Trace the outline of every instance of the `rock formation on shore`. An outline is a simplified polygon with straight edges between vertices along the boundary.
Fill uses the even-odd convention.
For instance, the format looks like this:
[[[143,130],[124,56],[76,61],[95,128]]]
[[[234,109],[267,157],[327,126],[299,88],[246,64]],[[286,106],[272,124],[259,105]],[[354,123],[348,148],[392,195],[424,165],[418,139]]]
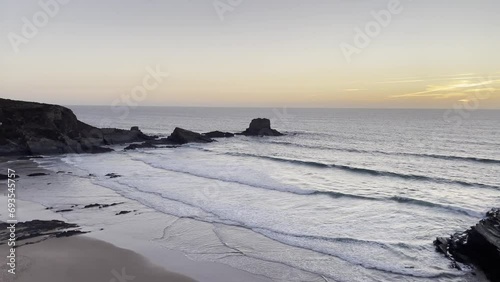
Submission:
[[[19,222],[15,225],[16,241],[17,246],[22,246],[23,244],[30,244],[33,242],[29,242],[18,244],[17,242],[39,237],[65,237],[87,233],[81,230],[78,225],[58,220],[31,220],[33,221]],[[10,237],[10,232],[9,227],[12,226],[8,223],[0,221],[0,245],[7,244]]]
[[[135,126],[128,130],[112,128],[97,128],[80,121],[70,109],[57,105],[10,100],[0,98],[0,156],[14,156],[19,155],[24,156],[71,153],[102,153],[114,150],[101,146],[143,142],[129,145],[125,150],[132,150],[140,148],[155,148],[159,145],[175,146],[193,142],[202,143],[214,142],[213,138],[221,138],[234,137],[233,133],[218,131],[214,131],[202,134],[177,127],[168,138],[158,138],[154,136],[149,136],[143,133]],[[248,129],[239,134],[249,136],[279,136],[284,135],[271,128],[270,119],[258,118],[252,120]]]
[[[196,132],[191,131],[176,127],[172,133],[167,139],[167,141],[171,142],[173,144],[179,144],[194,143],[192,142],[199,143],[207,143],[215,141],[208,137]]]
[[[111,128],[101,129],[94,127],[79,121],[70,109],[56,105],[0,99],[0,156],[48,154],[73,153],[96,153],[107,152],[113,150],[100,146],[107,145],[146,141],[154,138],[143,134],[137,127],[130,130],[115,129]]]
[[[203,135],[208,137],[211,138],[228,138],[236,136],[232,133],[229,132],[213,131],[211,132],[203,133]]]
[[[496,208],[489,211],[484,219],[474,226],[464,232],[457,233],[452,235],[448,238],[441,237],[437,238],[434,242],[437,250],[443,253],[453,261],[454,266],[460,269],[460,265],[456,262],[475,265],[484,271],[484,272],[491,281],[500,281],[500,209]]]
[[[269,119],[263,118],[258,118],[252,120],[249,126],[245,131],[241,133],[242,135],[251,136],[282,136],[283,134],[271,128],[271,124]]]
[[[154,140],[147,141],[139,144],[132,144],[126,147],[124,150],[131,150],[147,148],[172,148],[177,147],[184,144],[191,143],[207,143],[215,141],[205,134],[202,134],[184,129],[176,127],[172,133],[166,138],[161,138]]]

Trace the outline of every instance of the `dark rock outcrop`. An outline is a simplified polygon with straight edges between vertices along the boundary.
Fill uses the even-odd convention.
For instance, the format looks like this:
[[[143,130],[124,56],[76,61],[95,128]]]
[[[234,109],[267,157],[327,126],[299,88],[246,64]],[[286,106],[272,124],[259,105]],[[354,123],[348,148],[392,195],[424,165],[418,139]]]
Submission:
[[[39,159],[43,158],[42,156],[32,155],[28,156],[23,156],[18,158],[18,160],[28,160],[35,159]]]
[[[123,149],[125,150],[135,150],[141,148],[156,148],[156,146],[150,141],[146,141],[146,142],[138,144],[131,144],[128,146]]]
[[[57,220],[52,220],[48,221],[44,220],[31,220],[33,221],[20,222],[15,225],[16,241],[20,241],[33,238],[42,236],[47,237],[56,237],[72,235],[76,235],[80,234],[87,233],[79,230],[78,225]],[[4,222],[0,222],[0,245],[7,243],[7,242],[10,237],[10,229],[9,231],[10,224]]]
[[[199,133],[198,133],[180,128],[176,127],[173,132],[166,140],[174,144],[199,143],[206,143],[213,142],[214,140]]]
[[[110,178],[117,178],[121,177],[121,175],[114,173],[109,173],[104,176],[106,176]]]
[[[57,213],[63,213],[73,211],[73,209],[64,209],[55,211]]]
[[[106,204],[99,204],[97,203],[86,205],[82,208],[86,209],[91,208],[98,207],[99,209],[104,208],[110,207],[118,205],[123,204],[123,202],[116,202],[118,203]]]
[[[258,118],[252,120],[249,126],[245,131],[241,133],[242,135],[251,136],[282,136],[283,134],[271,128],[271,124],[269,119],[263,118]]]
[[[213,131],[211,132],[203,133],[204,136],[211,138],[225,138],[234,137],[235,135],[233,133],[217,131]]]
[[[104,143],[108,145],[117,144],[124,144],[133,142],[137,142],[147,140],[152,140],[155,138],[146,135],[139,130],[138,127],[135,126],[130,129],[132,130],[127,130],[111,128],[102,128],[101,130],[103,137]]]
[[[122,215],[130,213],[132,211],[121,211],[115,214],[116,215]]]
[[[123,149],[126,151],[129,150],[135,150],[141,148],[175,148],[181,146],[177,143],[175,143],[171,141],[167,138],[161,138],[159,139],[147,141],[139,144],[132,144]]]
[[[31,177],[42,176],[50,175],[47,173],[30,173],[32,174],[28,174],[27,176]]]
[[[132,130],[110,129],[100,129],[79,121],[70,109],[56,105],[0,99],[0,156],[75,153],[100,153],[112,151],[101,146],[105,145],[118,144],[147,141],[153,138],[143,134],[136,126]]]
[[[480,268],[487,276],[492,281],[500,281],[500,209],[496,208],[489,211],[486,215],[479,223],[464,232],[454,234],[448,238],[439,237],[433,242],[437,250],[443,253],[453,261],[453,265],[460,269],[459,263],[472,264]]]

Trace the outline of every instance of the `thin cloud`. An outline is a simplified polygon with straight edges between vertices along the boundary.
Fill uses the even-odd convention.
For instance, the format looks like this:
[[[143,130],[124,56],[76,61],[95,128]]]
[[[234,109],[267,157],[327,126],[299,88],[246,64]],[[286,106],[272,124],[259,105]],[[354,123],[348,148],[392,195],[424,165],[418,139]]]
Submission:
[[[464,95],[466,91],[483,91],[483,89],[496,89],[492,87],[484,87],[482,86],[490,85],[494,83],[499,82],[500,80],[490,80],[486,81],[476,82],[472,83],[468,81],[464,81],[460,83],[448,85],[431,85],[427,86],[426,90],[412,93],[396,95],[391,96],[391,98],[396,98],[419,97],[442,97],[446,98],[451,96]],[[449,93],[453,91],[455,93]]]
[[[495,74],[496,75],[486,77],[473,73],[462,73],[464,74],[444,75],[440,75],[426,78],[422,77],[408,77],[385,81],[380,81],[375,83],[382,84],[389,84],[406,83],[419,82],[438,81],[461,80],[476,80],[495,79],[500,78],[500,76]]]
[[[384,81],[378,82],[376,83],[383,84],[388,84],[405,83],[418,82],[422,82],[425,80],[419,79],[414,79],[412,80],[402,80],[388,81]]]

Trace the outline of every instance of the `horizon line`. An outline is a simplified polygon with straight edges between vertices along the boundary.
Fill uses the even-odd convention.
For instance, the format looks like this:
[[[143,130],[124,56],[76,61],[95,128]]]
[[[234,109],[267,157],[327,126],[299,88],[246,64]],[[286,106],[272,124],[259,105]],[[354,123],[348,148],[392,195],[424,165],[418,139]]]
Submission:
[[[355,109],[378,110],[446,110],[453,109],[453,107],[447,108],[399,108],[395,107],[393,108],[371,107],[309,107],[305,106],[301,107],[293,106],[294,107],[284,106],[200,106],[178,105],[164,105],[160,106],[148,105],[141,105],[137,106],[130,106],[130,108],[229,108],[252,109]],[[69,107],[73,106],[82,107],[113,107],[110,105],[95,105],[73,104],[59,104],[62,106]],[[500,110],[500,108],[479,108],[475,110],[487,110],[489,111]]]

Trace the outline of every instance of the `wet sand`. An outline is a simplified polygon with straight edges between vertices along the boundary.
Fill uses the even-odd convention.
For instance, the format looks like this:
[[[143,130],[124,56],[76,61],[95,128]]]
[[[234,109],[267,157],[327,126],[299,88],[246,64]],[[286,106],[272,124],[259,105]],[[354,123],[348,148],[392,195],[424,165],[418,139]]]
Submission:
[[[6,258],[8,248],[4,241],[0,246],[0,281],[123,281],[203,281],[212,282],[235,281],[247,282],[254,281],[269,281],[263,277],[223,264],[213,262],[193,261],[181,252],[160,246],[154,239],[162,236],[164,225],[171,221],[173,217],[142,207],[133,201],[124,198],[109,190],[95,187],[84,180],[82,186],[78,185],[80,177],[72,177],[67,173],[57,173],[43,169],[30,160],[17,160],[9,162],[0,162],[1,171],[14,167],[20,176],[17,183],[17,208],[16,215],[19,222],[38,220],[52,221],[57,220],[80,225],[75,229],[89,233],[63,238],[56,238],[49,236],[42,236],[18,242],[16,273],[15,277],[7,272]],[[0,202],[7,203],[7,180],[0,180]],[[99,203],[104,204],[120,203],[107,207],[84,208],[84,204],[75,205],[79,200],[87,204]],[[115,273],[120,273],[124,267],[124,274],[137,277],[133,280],[121,280],[115,277]],[[58,203],[54,206],[42,204],[44,197]],[[0,213],[0,221],[7,221],[7,211],[2,209]],[[29,177],[31,173],[43,173],[48,175]],[[124,215],[116,215],[123,210],[132,211]],[[32,201],[34,191],[37,201]],[[77,192],[68,195],[68,190]],[[23,245],[29,241],[35,244]],[[60,212],[67,208],[68,212]]]

